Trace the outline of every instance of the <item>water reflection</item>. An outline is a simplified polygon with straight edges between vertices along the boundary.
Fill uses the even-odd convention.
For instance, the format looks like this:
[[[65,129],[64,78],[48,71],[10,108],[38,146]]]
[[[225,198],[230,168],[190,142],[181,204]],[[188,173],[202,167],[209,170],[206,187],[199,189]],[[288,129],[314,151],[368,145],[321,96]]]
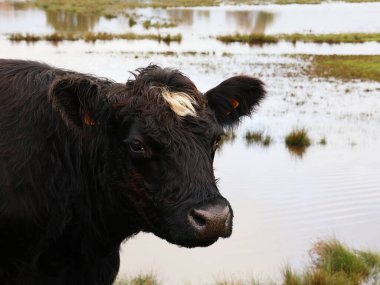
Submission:
[[[199,33],[209,32],[213,31],[216,33],[223,32],[254,33],[263,34],[266,30],[274,21],[276,17],[276,14],[271,12],[250,10],[228,10],[230,9],[223,10],[219,9],[213,10],[200,9],[202,10],[192,9],[170,9],[168,10],[158,9],[153,11],[153,14],[160,17],[167,18],[169,21],[178,23],[184,26],[190,26]]]
[[[308,147],[301,147],[287,146],[287,148],[290,154],[296,158],[298,158],[302,159],[306,152],[307,148]]]
[[[252,11],[226,11],[226,18],[228,23],[234,22],[239,32],[244,33],[265,34],[266,28],[272,24],[275,18],[275,14],[267,12],[259,11],[260,12]]]
[[[81,33],[86,32],[92,31],[97,23],[101,20],[99,15],[85,15],[64,11],[45,11],[48,25],[53,28],[55,32]]]
[[[12,11],[29,9],[31,6],[32,5],[28,2],[0,2],[0,11]]]
[[[179,9],[174,9],[172,10],[168,10],[167,13],[171,21],[175,22],[179,22],[182,24],[188,25],[192,25],[194,22],[194,17],[201,11],[196,11],[188,9],[183,9],[185,10]],[[204,14],[205,13],[200,13],[201,17],[205,17],[208,18],[209,16],[209,10],[204,12],[208,12],[208,13]]]

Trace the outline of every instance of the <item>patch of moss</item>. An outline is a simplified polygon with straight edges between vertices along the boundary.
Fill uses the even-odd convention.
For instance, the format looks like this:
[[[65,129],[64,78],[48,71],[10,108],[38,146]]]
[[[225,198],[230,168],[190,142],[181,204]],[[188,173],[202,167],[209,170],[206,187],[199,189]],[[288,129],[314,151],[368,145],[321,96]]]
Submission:
[[[351,80],[355,79],[366,80],[371,80],[380,82],[380,55],[316,55],[311,57],[311,65],[306,71],[310,77],[333,77],[345,80]]]

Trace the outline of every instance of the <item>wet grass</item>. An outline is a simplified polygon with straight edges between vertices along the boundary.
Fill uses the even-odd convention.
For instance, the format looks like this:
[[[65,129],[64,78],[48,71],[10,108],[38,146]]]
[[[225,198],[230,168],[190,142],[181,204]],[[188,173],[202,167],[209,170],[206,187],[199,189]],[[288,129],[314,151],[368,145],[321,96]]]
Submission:
[[[245,135],[245,138],[247,145],[256,144],[262,145],[265,146],[269,146],[272,142],[272,138],[268,135],[264,136],[264,132],[262,131],[247,131]]]
[[[372,41],[380,42],[380,33],[352,33],[330,34],[302,34],[297,33],[293,34],[288,34],[278,35],[279,39],[291,42],[302,42],[325,43],[334,44],[345,43],[360,43]]]
[[[285,137],[285,142],[288,147],[306,147],[310,146],[311,142],[306,130],[307,129],[300,128],[302,129],[295,129]]]
[[[230,130],[228,131],[226,131],[222,136],[218,144],[219,144],[219,146],[218,150],[222,149],[222,146],[226,144],[233,143],[235,141],[236,137],[236,135],[234,131]]]
[[[225,35],[217,36],[217,40],[227,43],[238,42],[243,43],[247,43],[251,45],[258,44],[271,44],[276,43],[280,41],[285,41],[294,43],[299,42],[326,43],[330,44],[351,43],[361,43],[373,41],[380,42],[380,33],[353,33],[331,34],[302,34],[297,33],[293,34],[279,34],[275,35],[253,34],[243,34]]]
[[[236,34],[232,35],[225,35],[217,36],[216,39],[225,43],[230,43],[234,42],[247,43],[251,45],[255,45],[272,44],[276,43],[280,40],[275,36],[270,36],[262,34]]]
[[[222,2],[218,0],[164,0],[142,1],[134,0],[130,1],[114,0],[43,0],[36,0],[31,3],[34,3],[36,7],[51,11],[64,11],[89,15],[89,14],[106,15],[119,15],[123,10],[128,9],[148,7],[158,8],[175,7],[184,7],[207,6],[213,6],[218,5]]]
[[[321,145],[326,145],[327,143],[327,141],[325,137],[323,138],[319,141],[320,146]]]
[[[53,11],[65,11],[83,14],[93,14],[114,16],[126,9],[149,7],[157,8],[180,7],[212,6],[218,6],[221,4],[235,4],[239,5],[244,4],[248,5],[267,4],[278,4],[282,5],[293,4],[318,4],[326,1],[318,0],[238,0],[234,1],[224,0],[156,0],[148,1],[130,0],[128,1],[118,0],[41,0],[32,0],[27,3],[32,3],[36,6],[43,9]],[[344,0],[347,2],[379,2],[380,0]]]
[[[370,280],[374,282],[366,284],[379,284],[380,262],[380,255],[370,251],[359,251],[353,250],[336,240],[330,240],[328,241],[322,241],[315,244],[310,253],[311,259],[311,266],[306,269],[303,273],[297,273],[289,267],[284,270],[284,285],[360,285]]]
[[[167,35],[155,34],[137,34],[133,33],[115,34],[101,32],[99,33],[71,34],[69,33],[55,33],[48,35],[22,34],[21,33],[11,34],[8,37],[9,40],[15,42],[25,41],[26,42],[49,41],[49,42],[74,41],[83,40],[87,42],[95,42],[99,40],[104,41],[108,41],[117,39],[128,40],[155,40],[155,41],[168,43],[173,42],[182,42],[182,35],[178,34],[174,35],[166,34]]]
[[[348,81],[349,80],[357,79],[364,80],[371,80],[380,82],[380,55],[316,55],[308,58],[311,60],[311,65],[306,71],[310,77],[333,77]]]
[[[263,132],[259,131],[247,131],[245,135],[245,138],[247,142],[253,142],[258,143],[262,141],[263,136]]]
[[[363,285],[365,284],[370,285],[380,284],[380,254],[372,251],[365,251],[352,249],[335,239],[316,242],[309,253],[310,259],[309,264],[306,265],[302,271],[295,271],[290,266],[286,266],[283,270],[282,275],[282,281],[278,282],[261,282],[253,278],[248,280],[232,279],[221,279],[214,282],[213,285]],[[118,281],[113,285],[157,285],[161,284],[155,276],[151,274],[140,275],[132,279]]]
[[[156,28],[154,29],[168,28],[172,28],[178,26],[174,23],[168,22],[161,22],[155,21],[157,22],[152,22],[152,20],[147,20],[142,23],[144,24],[142,24],[145,29]]]
[[[150,273],[151,274],[141,274],[133,278],[124,280],[120,280],[115,282],[114,285],[159,285],[162,283],[158,281],[157,277]]]

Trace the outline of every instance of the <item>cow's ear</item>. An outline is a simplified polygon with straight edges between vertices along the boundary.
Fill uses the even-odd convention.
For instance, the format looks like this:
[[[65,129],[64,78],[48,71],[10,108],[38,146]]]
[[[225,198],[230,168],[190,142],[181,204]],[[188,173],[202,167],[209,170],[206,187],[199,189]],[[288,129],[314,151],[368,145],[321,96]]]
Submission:
[[[237,124],[241,116],[249,116],[264,97],[266,93],[263,82],[255,78],[247,76],[234,76],[224,81],[217,86],[206,92],[205,95],[207,99],[209,107],[214,111],[217,121],[224,127],[231,127]]]
[[[55,80],[50,87],[49,92],[49,96],[53,105],[60,113],[63,119],[68,126],[77,129],[81,129],[86,126],[102,125],[109,119],[111,111],[110,105],[104,95],[101,94],[100,87],[97,82],[89,78],[73,75],[60,78]]]

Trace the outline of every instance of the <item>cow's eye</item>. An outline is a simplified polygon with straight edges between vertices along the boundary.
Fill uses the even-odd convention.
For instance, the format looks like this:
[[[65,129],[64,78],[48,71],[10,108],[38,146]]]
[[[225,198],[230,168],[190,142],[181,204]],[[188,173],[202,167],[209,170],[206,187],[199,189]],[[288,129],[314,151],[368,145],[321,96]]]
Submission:
[[[144,153],[145,151],[145,149],[142,143],[136,140],[130,143],[130,147],[131,151],[135,152],[136,153]]]

